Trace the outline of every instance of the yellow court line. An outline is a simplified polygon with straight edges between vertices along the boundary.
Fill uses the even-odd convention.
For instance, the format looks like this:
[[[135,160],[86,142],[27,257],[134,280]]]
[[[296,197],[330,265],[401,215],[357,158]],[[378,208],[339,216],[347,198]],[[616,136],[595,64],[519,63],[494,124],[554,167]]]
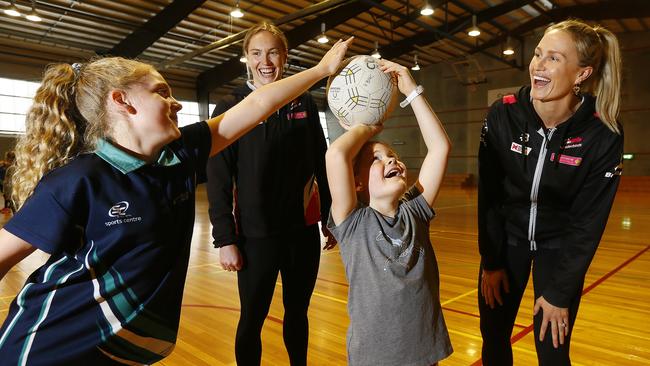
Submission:
[[[327,299],[347,305],[347,300],[343,300],[338,298],[327,295],[324,294],[316,291],[313,291],[312,294],[313,295]],[[277,283],[276,281],[276,286],[282,287],[282,283],[278,281]]]
[[[450,209],[457,208],[468,207],[473,206],[477,206],[476,202],[471,204],[456,205],[450,206],[445,206],[434,208],[435,211]]]
[[[451,237],[441,236],[434,233],[430,233],[430,237],[435,239],[452,240],[461,241],[466,242],[477,243],[477,240],[475,239],[454,238]],[[478,252],[478,247],[476,251]]]
[[[192,268],[196,268],[210,266],[220,268],[220,264],[214,263],[209,263],[205,264],[195,265],[188,266],[188,269]]]
[[[482,342],[482,337],[479,335],[469,333],[465,332],[458,331],[453,329],[450,329],[448,326],[448,329],[447,329],[450,334],[453,334],[469,338],[477,341]]]
[[[473,294],[477,292],[478,290],[479,289],[476,289],[472,290],[460,295],[441,303],[441,306],[445,306],[446,305],[462,298]]]
[[[314,290],[313,295],[327,299],[347,305],[347,301],[346,300],[342,300],[338,298],[323,294],[319,292],[315,291]]]
[[[441,302],[441,306],[444,306],[455,301],[459,299],[473,294],[477,292],[477,289],[474,289],[465,293],[448,300],[442,303]],[[344,300],[326,295],[316,291],[314,291],[313,294],[314,295],[328,299],[337,302],[344,304],[347,304],[347,300]],[[280,281],[276,281],[276,286],[282,287],[282,283]]]

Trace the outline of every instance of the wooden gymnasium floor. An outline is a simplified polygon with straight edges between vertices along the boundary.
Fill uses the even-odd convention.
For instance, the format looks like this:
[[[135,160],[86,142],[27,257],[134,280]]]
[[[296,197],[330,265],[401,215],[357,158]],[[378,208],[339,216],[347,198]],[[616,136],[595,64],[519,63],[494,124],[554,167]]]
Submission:
[[[650,365],[650,229],[650,193],[619,192],[603,240],[587,275],[583,299],[574,332],[571,352],[574,365]],[[197,198],[197,217],[177,348],[170,357],[158,364],[167,366],[188,365],[234,365],[234,337],[238,314],[238,301],[235,274],[223,271],[219,266],[218,250],[212,249],[205,191],[201,189]],[[441,299],[455,352],[440,365],[480,365],[480,339],[476,284],[479,260],[476,241],[476,190],[445,189],[441,192],[436,208],[438,216],[432,223],[430,233],[439,261],[441,276]],[[309,365],[343,365],[346,361],[345,333],[348,322],[346,309],[347,285],[338,249],[322,253],[320,270],[310,309]],[[282,322],[281,285],[279,281],[263,334],[263,365],[289,365],[282,339]],[[513,333],[515,365],[536,365],[531,323],[533,302],[532,291],[528,288]],[[43,261],[43,254],[36,253],[11,271],[0,285],[0,321],[6,316],[8,306],[28,274]]]

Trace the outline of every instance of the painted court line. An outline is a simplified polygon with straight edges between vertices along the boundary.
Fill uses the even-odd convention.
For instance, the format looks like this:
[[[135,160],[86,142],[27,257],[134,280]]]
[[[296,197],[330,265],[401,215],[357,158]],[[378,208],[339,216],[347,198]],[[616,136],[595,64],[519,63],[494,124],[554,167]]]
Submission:
[[[622,269],[638,258],[650,249],[650,245],[647,245],[646,247],[625,261],[621,264],[610,271],[594,282],[590,285],[583,289],[582,294],[583,296],[611,277],[617,273]],[[518,333],[511,337],[511,344],[515,343],[534,330],[534,326],[535,325],[531,324]],[[471,364],[471,366],[477,366],[482,365],[482,359],[478,359],[478,360]]]
[[[450,299],[441,303],[442,306],[444,306],[462,298],[466,297],[475,293],[477,293],[477,289],[475,289]]]
[[[461,205],[445,206],[434,208],[434,211],[437,211],[450,209],[468,207],[475,206],[478,204],[465,204]]]
[[[183,304],[182,307],[191,308],[202,308],[215,309],[226,310],[236,312],[241,312],[239,308],[223,306],[210,305],[200,304]],[[283,324],[283,323],[282,319],[269,315],[268,314],[266,318],[274,322],[281,324]]]

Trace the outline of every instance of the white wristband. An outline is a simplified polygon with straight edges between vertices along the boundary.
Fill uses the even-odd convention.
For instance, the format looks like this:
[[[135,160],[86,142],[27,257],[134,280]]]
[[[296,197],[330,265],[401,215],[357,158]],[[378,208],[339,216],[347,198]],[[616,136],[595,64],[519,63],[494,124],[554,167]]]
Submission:
[[[401,102],[400,103],[400,108],[404,108],[410,104],[415,98],[424,92],[424,89],[422,85],[418,85],[406,98],[406,99]]]

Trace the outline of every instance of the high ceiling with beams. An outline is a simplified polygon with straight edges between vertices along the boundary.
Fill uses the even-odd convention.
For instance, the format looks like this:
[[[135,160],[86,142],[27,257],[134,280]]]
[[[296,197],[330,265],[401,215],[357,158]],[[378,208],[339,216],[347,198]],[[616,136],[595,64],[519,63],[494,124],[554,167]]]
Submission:
[[[329,41],[354,35],[356,40],[349,54],[371,54],[377,42],[381,56],[412,66],[416,53],[420,67],[442,62],[455,62],[479,53],[514,67],[521,67],[524,61],[516,54],[509,59],[501,54],[500,50],[508,39],[516,48],[526,34],[551,22],[573,17],[596,21],[617,33],[649,30],[650,26],[650,0],[428,0],[435,9],[434,15],[424,16],[419,13],[426,0],[259,0],[247,1],[225,0],[66,0],[40,1],[15,0],[15,4],[23,15],[15,18],[0,12],[0,61],[7,65],[43,65],[57,61],[76,62],[100,53],[140,58],[157,66],[173,84],[196,89],[201,100],[205,101],[209,92],[223,94],[244,81],[245,69],[240,60],[243,31],[262,20],[270,20],[284,31],[289,41],[289,74],[314,65],[329,46],[316,42],[324,22]],[[466,35],[474,17],[482,33],[475,38]],[[33,22],[24,17],[33,8],[43,21]],[[235,18],[228,15],[237,4],[245,17]],[[4,10],[12,6],[12,1],[0,0],[0,9]]]

